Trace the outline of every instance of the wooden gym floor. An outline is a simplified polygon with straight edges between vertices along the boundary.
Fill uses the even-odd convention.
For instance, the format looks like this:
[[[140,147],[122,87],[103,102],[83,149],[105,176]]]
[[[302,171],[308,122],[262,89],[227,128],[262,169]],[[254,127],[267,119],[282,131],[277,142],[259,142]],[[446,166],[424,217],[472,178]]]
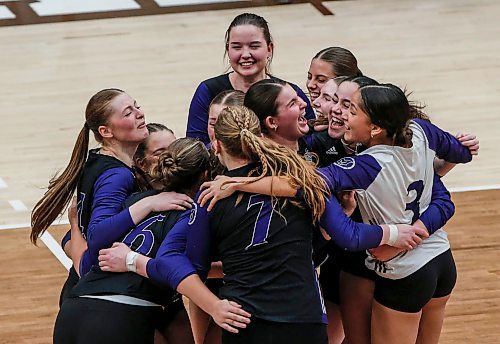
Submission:
[[[145,109],[149,121],[165,123],[180,137],[184,134],[189,102],[198,83],[208,77],[224,72],[226,66],[223,60],[223,35],[232,18],[243,11],[252,11],[264,16],[269,22],[276,46],[272,71],[276,75],[303,86],[311,57],[322,48],[336,45],[348,48],[357,56],[360,67],[366,75],[414,90],[413,99],[424,101],[433,122],[451,132],[465,131],[477,134],[481,140],[480,156],[467,166],[459,166],[444,179],[451,191],[458,211],[447,227],[459,273],[457,286],[448,305],[441,343],[497,343],[500,332],[497,325],[500,321],[500,187],[499,160],[493,140],[499,134],[500,118],[497,114],[500,91],[500,27],[497,20],[500,13],[500,3],[495,0],[441,0],[315,1],[315,6],[304,1],[294,1],[289,5],[266,6],[270,1],[238,1],[213,4],[169,7],[167,1],[102,0],[90,10],[81,9],[77,0],[8,1],[0,0],[0,119],[0,241],[3,246],[0,256],[0,343],[50,343],[59,292],[66,275],[65,268],[42,242],[37,249],[29,243],[29,211],[42,194],[49,178],[66,165],[75,139],[83,123],[85,105],[92,94],[105,87],[119,87],[128,91]],[[57,241],[67,229],[67,224],[49,229]]]

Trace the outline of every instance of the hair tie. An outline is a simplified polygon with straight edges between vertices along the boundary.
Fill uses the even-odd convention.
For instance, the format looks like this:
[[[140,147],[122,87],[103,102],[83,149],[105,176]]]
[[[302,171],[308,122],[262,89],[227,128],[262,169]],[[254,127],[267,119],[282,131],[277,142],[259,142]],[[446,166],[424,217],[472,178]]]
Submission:
[[[249,132],[249,130],[247,129],[243,129],[240,131],[240,135],[243,135]]]
[[[88,131],[90,128],[87,122],[85,120],[84,125],[84,129],[85,127]]]

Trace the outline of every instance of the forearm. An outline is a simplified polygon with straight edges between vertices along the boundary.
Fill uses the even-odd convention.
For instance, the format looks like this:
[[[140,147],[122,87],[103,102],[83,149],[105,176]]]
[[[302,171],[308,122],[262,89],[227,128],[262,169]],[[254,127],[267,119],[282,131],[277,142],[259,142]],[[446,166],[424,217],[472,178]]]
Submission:
[[[201,280],[198,275],[194,274],[187,277],[181,281],[177,287],[177,291],[187,297],[204,311],[209,314],[211,314],[214,312],[216,303],[219,301],[218,297],[213,294],[205,285]]]
[[[259,180],[252,182],[250,182],[256,178],[248,177],[239,177],[233,179],[237,182],[233,184],[227,184],[234,188],[238,191],[282,197],[294,197],[297,193],[297,189],[292,187],[289,182],[289,179],[285,177],[265,177]]]
[[[445,176],[448,173],[457,165],[455,163],[451,163],[441,159],[435,159],[434,162],[434,167],[435,173],[441,177]]]

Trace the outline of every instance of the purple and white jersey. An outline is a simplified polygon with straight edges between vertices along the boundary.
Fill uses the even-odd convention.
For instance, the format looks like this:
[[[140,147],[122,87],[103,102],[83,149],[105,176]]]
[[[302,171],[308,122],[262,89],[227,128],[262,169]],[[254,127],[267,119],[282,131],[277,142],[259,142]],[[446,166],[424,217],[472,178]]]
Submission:
[[[437,156],[451,162],[468,162],[472,158],[468,149],[464,147],[451,135],[444,132],[430,123],[422,120],[414,120],[410,125],[413,135],[411,148],[382,145],[370,147],[356,157],[347,157],[328,167],[320,170],[324,175],[332,191],[355,189],[360,210],[365,223],[380,224],[403,223],[410,224],[416,221],[428,207],[431,201],[434,176],[433,160]],[[438,229],[420,245],[413,250],[405,252],[386,262],[380,262],[369,254],[365,262],[366,266],[384,278],[395,279],[403,278],[418,270],[435,257],[449,249],[449,243],[446,232],[442,229]]]

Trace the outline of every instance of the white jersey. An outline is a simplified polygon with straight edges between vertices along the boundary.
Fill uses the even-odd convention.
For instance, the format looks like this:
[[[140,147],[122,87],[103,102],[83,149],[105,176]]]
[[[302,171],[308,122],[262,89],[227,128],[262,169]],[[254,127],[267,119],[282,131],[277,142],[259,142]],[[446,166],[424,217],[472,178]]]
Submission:
[[[449,161],[464,162],[470,159],[470,154],[450,135],[441,131],[430,123],[421,121],[413,121],[410,125],[413,135],[411,148],[382,145],[370,147],[356,157],[343,158],[333,165],[321,170],[333,191],[352,189],[356,191],[358,203],[364,222],[374,224],[410,224],[417,220],[431,203],[434,174],[433,162],[437,151]],[[418,270],[432,259],[450,248],[446,232],[442,229],[438,229],[415,249],[403,253],[386,262],[380,262],[369,254],[365,262],[366,266],[384,278],[395,279],[403,278]]]

